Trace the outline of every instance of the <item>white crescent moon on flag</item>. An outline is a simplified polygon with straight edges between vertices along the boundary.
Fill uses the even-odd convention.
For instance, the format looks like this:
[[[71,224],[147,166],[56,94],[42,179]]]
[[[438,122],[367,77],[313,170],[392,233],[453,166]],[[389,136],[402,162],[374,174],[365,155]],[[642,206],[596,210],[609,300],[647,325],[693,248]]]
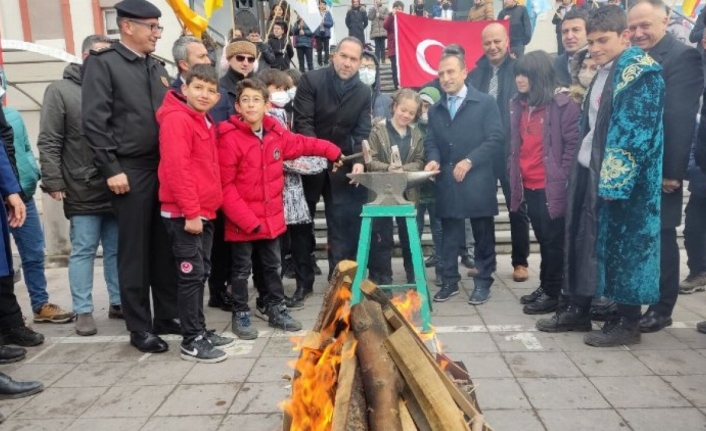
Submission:
[[[426,59],[426,51],[429,47],[434,46],[440,46],[443,50],[444,46],[441,42],[431,39],[426,39],[418,44],[416,51],[416,55],[417,61],[421,68],[427,73],[431,75],[436,75],[438,71],[434,68],[432,68]]]

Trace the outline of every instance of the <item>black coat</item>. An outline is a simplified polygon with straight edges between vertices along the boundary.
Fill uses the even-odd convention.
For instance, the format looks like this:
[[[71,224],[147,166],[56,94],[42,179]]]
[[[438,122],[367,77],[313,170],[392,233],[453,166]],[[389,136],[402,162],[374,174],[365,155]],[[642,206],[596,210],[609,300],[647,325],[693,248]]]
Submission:
[[[219,93],[226,95],[228,112],[227,118],[235,114],[236,89],[238,83],[246,77],[229,67],[225,75],[219,80]],[[253,74],[251,73],[247,78],[251,78]]]
[[[351,78],[355,81],[350,89],[339,99],[334,86],[334,78],[335,72],[333,66],[305,73],[299,82],[294,102],[293,132],[330,141],[339,147],[345,156],[362,151],[362,141],[367,139],[371,130],[371,90],[358,79],[357,75]],[[333,190],[344,190],[350,192],[339,195],[342,199],[352,196],[365,201],[368,195],[362,187],[356,188],[348,184],[346,174],[350,172],[352,164],[347,163],[334,174],[330,169],[327,174],[302,176],[307,201],[318,201],[322,191],[324,182],[324,175],[329,175]],[[339,196],[332,196],[335,200]]]
[[[368,17],[365,9],[362,7],[357,10],[352,8],[347,12],[345,20],[346,26],[348,29],[349,35],[358,38],[365,45],[365,29],[368,25]]]
[[[144,169],[157,169],[159,158],[159,130],[155,115],[163,100],[170,85],[170,80],[163,64],[151,56],[141,57],[117,41],[109,47],[100,51],[92,51],[84,65],[82,90],[82,110],[83,130],[94,153],[94,163],[106,179],[123,172],[122,165]]]
[[[71,64],[65,68],[62,80],[54,82],[48,86],[43,99],[40,121],[40,128],[37,144],[39,151],[42,180],[42,189],[46,192],[65,192],[66,196],[63,200],[64,215],[68,218],[75,215],[89,215],[109,213],[113,211],[110,194],[105,180],[93,163],[93,154],[82,132],[82,112],[81,65]]]
[[[504,175],[506,168],[506,162],[510,149],[510,101],[517,92],[517,88],[515,80],[514,67],[516,60],[507,55],[498,72],[498,96],[496,101],[500,114],[503,126],[504,140],[503,151],[498,152],[495,167],[497,176],[499,177]],[[484,93],[488,93],[489,85],[492,74],[492,66],[486,56],[482,56],[476,63],[476,68],[469,73],[470,81],[473,87]]]
[[[554,69],[561,85],[567,87],[569,87],[572,83],[571,73],[570,75],[569,68],[570,58],[567,51],[556,57],[554,61]]]
[[[666,84],[664,114],[664,147],[663,178],[681,180],[685,179],[699,104],[699,99],[704,86],[701,55],[695,48],[690,47],[679,41],[668,32],[648,53],[662,66],[662,75]],[[683,200],[683,186],[675,192],[670,194],[663,193],[661,211],[662,228],[673,228],[681,224]]]
[[[495,100],[469,85],[466,97],[457,108],[455,118],[451,120],[446,96],[442,96],[442,100],[430,109],[427,133],[424,144],[426,161],[437,161],[440,165],[440,172],[434,181],[437,213],[437,217],[463,219],[468,218],[491,217],[498,214],[496,179],[493,166],[496,155],[502,148],[504,136],[501,119]],[[472,163],[472,167],[460,184],[453,177],[453,170],[456,164],[468,157]]]
[[[286,70],[290,68],[290,62],[294,55],[293,48],[287,37],[283,36],[279,39],[271,35],[267,43],[274,57],[274,61],[270,63],[272,69]]]
[[[506,16],[509,16],[510,32],[510,45],[528,45],[532,37],[532,30],[530,18],[526,8],[527,7],[517,4],[515,6],[503,8],[498,15],[498,20],[504,20]]]

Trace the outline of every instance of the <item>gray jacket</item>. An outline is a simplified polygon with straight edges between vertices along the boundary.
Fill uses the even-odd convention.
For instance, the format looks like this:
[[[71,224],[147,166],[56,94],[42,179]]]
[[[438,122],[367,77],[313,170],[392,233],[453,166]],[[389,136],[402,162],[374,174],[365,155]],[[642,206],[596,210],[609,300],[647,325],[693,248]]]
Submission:
[[[370,35],[371,39],[387,36],[387,31],[384,29],[383,24],[389,13],[388,9],[384,6],[377,7],[373,6],[368,11],[368,18],[370,25]]]
[[[63,200],[65,216],[69,218],[74,215],[89,215],[113,212],[108,189],[105,179],[94,165],[93,153],[82,132],[81,81],[81,65],[71,64],[64,69],[63,79],[49,85],[45,93],[41,110],[40,129],[37,144],[39,150],[42,179],[42,189],[46,192],[64,191],[67,197]]]

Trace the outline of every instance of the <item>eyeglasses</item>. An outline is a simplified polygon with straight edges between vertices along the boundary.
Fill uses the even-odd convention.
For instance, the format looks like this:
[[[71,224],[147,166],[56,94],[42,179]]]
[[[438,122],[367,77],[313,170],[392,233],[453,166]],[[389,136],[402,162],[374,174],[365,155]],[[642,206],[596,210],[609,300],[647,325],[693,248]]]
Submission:
[[[255,57],[243,55],[237,54],[239,55],[235,55],[235,57],[236,61],[241,62],[245,62],[254,63],[255,59]]]
[[[149,23],[138,20],[132,19],[127,19],[127,21],[146,27],[147,27],[154,33],[159,33],[163,32],[164,28],[163,26],[159,26],[158,24]]]

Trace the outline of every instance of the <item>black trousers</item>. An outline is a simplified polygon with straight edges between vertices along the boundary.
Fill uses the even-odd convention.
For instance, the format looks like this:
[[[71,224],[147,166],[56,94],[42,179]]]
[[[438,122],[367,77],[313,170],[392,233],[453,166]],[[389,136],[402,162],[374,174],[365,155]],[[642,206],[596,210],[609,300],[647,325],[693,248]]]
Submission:
[[[313,227],[313,223],[287,225],[290,242],[290,246],[292,261],[294,266],[295,278],[298,287],[302,287],[305,289],[313,289],[315,277],[311,255],[313,251],[311,239]]]
[[[159,184],[156,170],[136,169],[122,166],[130,185],[130,192],[122,195],[112,195],[112,201],[118,224],[118,272],[123,313],[128,331],[152,331],[152,316],[150,302],[150,286],[152,295],[155,320],[178,318],[177,295],[177,279],[174,260],[167,233],[159,212],[158,191]]]
[[[300,72],[305,73],[305,62],[306,60],[306,65],[309,71],[313,70],[313,49],[310,47],[296,47],[299,68]]]
[[[325,215],[327,223],[327,238],[329,269],[328,278],[329,280],[334,270],[340,260],[356,260],[358,244],[361,227],[361,216],[363,203],[367,195],[351,187],[333,190],[329,175],[325,175],[323,193],[325,205]]]
[[[389,57],[390,61],[392,76],[393,84],[396,91],[399,87],[398,72],[397,68],[396,55],[390,55]]]
[[[278,239],[269,239],[244,242],[231,242],[232,272],[233,298],[233,311],[249,311],[247,282],[252,270],[252,260],[253,252],[256,252],[262,269],[261,297],[266,304],[280,304],[284,299],[284,290],[280,273],[281,265],[279,243]]]
[[[188,343],[205,331],[206,327],[203,309],[204,286],[210,272],[210,259],[214,228],[212,222],[203,220],[203,230],[201,234],[192,234],[185,231],[185,218],[163,218],[170,241],[175,260],[177,272],[177,283],[179,315],[184,341]]]
[[[519,265],[527,267],[530,250],[529,221],[527,202],[523,201],[519,207],[517,212],[509,212],[509,216],[511,233],[511,259],[513,267]],[[506,203],[508,211],[511,200],[511,190],[509,182],[506,175],[501,175],[499,179]]]
[[[4,330],[19,327],[24,325],[22,313],[16,297],[14,293],[14,279],[13,275],[8,275],[0,278],[0,330]]]
[[[330,38],[322,38],[316,37],[317,55],[317,62],[319,65],[328,64],[329,62],[329,46]],[[322,52],[323,54],[323,62],[322,59]]]
[[[664,316],[671,316],[677,300],[679,288],[679,275],[680,255],[677,240],[676,228],[666,228],[661,230],[660,235],[660,301],[649,308]]]
[[[706,197],[698,196],[692,192],[689,198],[685,211],[684,244],[687,256],[687,264],[690,275],[697,275],[706,271]]]
[[[375,46],[375,55],[376,57],[379,62],[384,62],[385,58],[385,52],[386,37],[376,37],[372,40],[374,40]]]
[[[528,214],[536,237],[539,243],[541,256],[540,271],[540,282],[548,296],[557,298],[560,294],[563,276],[564,238],[564,217],[552,219],[549,214],[545,189],[533,190],[524,188],[524,198],[527,204]]]
[[[213,240],[210,259],[211,265],[210,275],[208,280],[210,295],[220,294],[225,291],[227,285],[230,281],[230,267],[231,263],[230,252],[230,246],[225,240],[225,217],[222,211],[218,210],[216,219],[213,222],[214,231],[213,232]]]
[[[470,218],[475,244],[475,265],[479,273],[474,279],[475,285],[479,287],[490,287],[493,281],[492,274],[496,269],[495,234],[493,217]],[[459,249],[464,245],[465,219],[442,218],[442,229],[443,233],[442,240],[443,280],[443,285],[456,285],[461,279],[458,269],[458,259]]]
[[[370,279],[379,284],[392,284],[393,273],[391,262],[394,247],[393,226],[393,218],[377,218],[373,220],[371,244],[368,267]],[[402,250],[404,268],[408,283],[414,282],[414,275],[412,257],[409,242],[409,237],[406,225],[406,219],[398,216],[395,220],[397,224],[400,243]]]

